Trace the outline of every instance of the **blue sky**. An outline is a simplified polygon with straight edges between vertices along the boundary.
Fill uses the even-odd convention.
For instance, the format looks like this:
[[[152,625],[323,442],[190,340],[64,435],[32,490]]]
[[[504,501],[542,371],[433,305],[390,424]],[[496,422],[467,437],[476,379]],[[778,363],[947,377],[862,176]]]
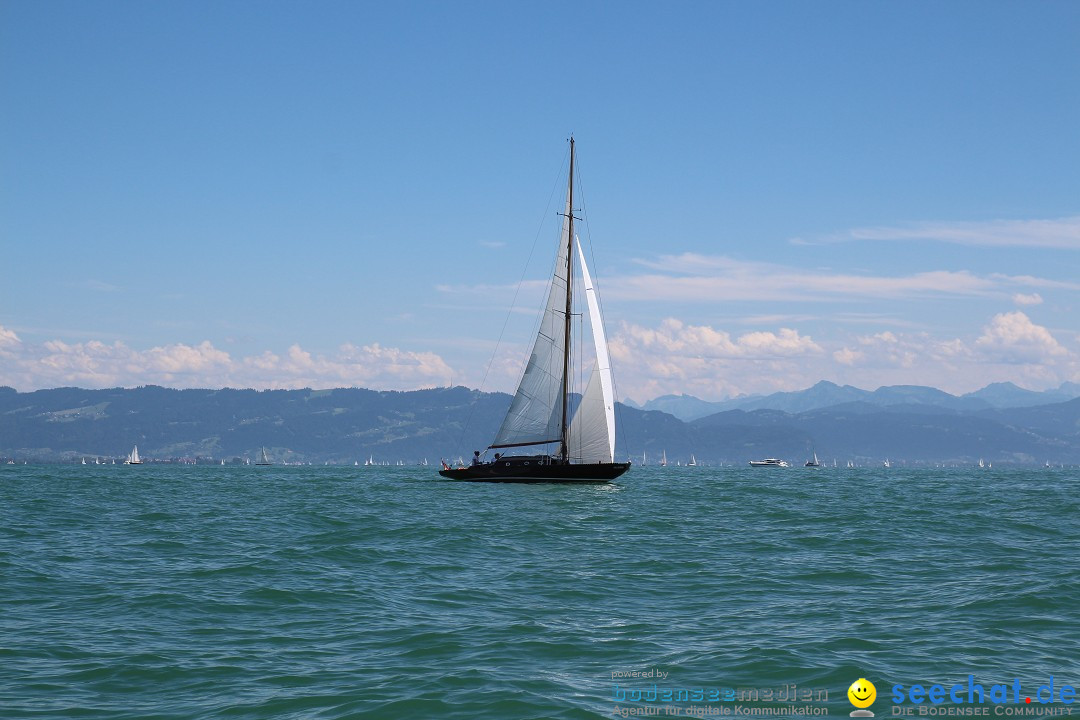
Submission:
[[[871,389],[888,384],[929,384],[958,394],[1004,379],[1037,390],[1080,378],[1080,4],[1069,2],[504,3],[500,2],[3,2],[0,15],[0,382],[24,390],[55,386],[302,387],[358,386],[399,390],[454,384],[512,390],[553,253],[552,194],[565,176],[566,137],[575,134],[595,274],[599,277],[620,395],[640,401],[678,391],[708,399],[802,388],[824,379]]]

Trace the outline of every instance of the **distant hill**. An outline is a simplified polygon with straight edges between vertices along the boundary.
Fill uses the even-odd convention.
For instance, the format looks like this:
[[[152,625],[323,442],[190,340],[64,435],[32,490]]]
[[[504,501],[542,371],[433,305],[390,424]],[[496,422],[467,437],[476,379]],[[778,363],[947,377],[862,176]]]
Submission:
[[[641,405],[637,405],[630,402],[625,403],[630,407],[647,411],[658,411],[667,413],[685,421],[689,421],[725,410],[725,403],[705,401],[689,395],[665,395],[653,399]]]
[[[1013,408],[1060,403],[1080,396],[1080,385],[1066,382],[1058,388],[1040,392],[1025,390],[1011,383],[995,383],[975,392],[956,396],[931,387],[906,385],[898,386],[884,386],[871,392],[847,385],[842,386],[826,381],[821,381],[806,390],[740,397],[711,403],[688,395],[666,395],[642,404],[641,409],[667,412],[685,421],[693,421],[717,412],[740,409],[745,410],[779,410],[791,413],[805,412],[853,402],[863,402],[883,407],[895,405],[923,405],[970,411],[994,407],[1001,408]]]
[[[979,399],[996,408],[1011,408],[1028,407],[1063,402],[1080,397],[1080,385],[1073,383],[1064,383],[1058,388],[1039,392],[1023,389],[1010,382],[994,383],[962,397]]]
[[[195,458],[241,462],[265,446],[273,462],[363,463],[369,457],[378,462],[414,464],[469,456],[473,449],[484,449],[494,435],[511,400],[507,394],[481,392],[460,387],[404,392],[351,389],[313,390],[177,390],[151,386],[134,389],[89,390],[64,388],[23,393],[0,387],[0,457],[75,462],[80,458],[122,459],[136,443],[142,456],[152,459]],[[699,464],[744,463],[753,458],[778,457],[800,464],[815,452],[824,463],[880,464],[886,457],[897,463],[974,463],[981,458],[997,463],[1080,463],[1080,399],[1025,407],[994,407],[992,401],[1032,399],[1007,388],[991,388],[980,397],[956,397],[931,388],[896,386],[870,392],[821,382],[806,391],[768,396],[789,409],[762,408],[730,409],[685,421],[668,412],[618,406],[617,455],[654,464],[666,453],[670,464],[685,463],[694,455]]]
[[[360,389],[308,390],[179,390],[150,386],[133,389],[87,390],[68,388],[19,393],[9,388],[0,388],[0,455],[53,458],[85,456],[124,457],[136,443],[145,458],[204,457],[219,459],[252,458],[264,445],[273,461],[316,461],[351,462],[364,460],[418,462],[427,457],[430,464],[442,456],[455,458],[469,448],[486,446],[491,428],[501,420],[511,397],[500,393],[483,393],[460,387],[408,392],[375,391]]]

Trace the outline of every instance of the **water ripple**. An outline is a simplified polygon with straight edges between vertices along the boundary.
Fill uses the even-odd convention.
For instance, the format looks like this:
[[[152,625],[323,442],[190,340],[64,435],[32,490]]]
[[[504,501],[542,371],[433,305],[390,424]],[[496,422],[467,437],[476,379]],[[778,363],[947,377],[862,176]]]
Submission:
[[[1075,563],[1080,472],[859,470],[781,472],[703,468],[636,468],[614,485],[581,487],[448,484],[413,469],[100,467],[16,468],[0,474],[0,578],[4,592],[0,627],[0,704],[5,718],[591,718],[612,716],[614,672],[661,668],[673,687],[827,687],[831,714],[847,714],[846,687],[857,677],[877,678],[879,693],[890,684],[965,679],[968,673],[1004,680],[1080,682],[1080,582]]]

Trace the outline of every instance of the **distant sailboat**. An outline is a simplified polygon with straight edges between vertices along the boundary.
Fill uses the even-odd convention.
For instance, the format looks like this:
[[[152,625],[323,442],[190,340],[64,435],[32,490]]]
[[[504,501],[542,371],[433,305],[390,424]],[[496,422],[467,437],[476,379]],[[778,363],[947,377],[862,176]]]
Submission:
[[[890,468],[891,464],[887,457],[883,463],[883,467],[886,468]]]
[[[696,460],[694,455],[692,454],[689,463],[688,461],[688,466],[695,466],[697,465]]]
[[[266,466],[273,465],[269,458],[265,447],[262,447],[260,453],[260,457],[255,463],[255,465],[262,466]]]
[[[821,465],[815,452],[814,451],[812,460],[807,460],[804,465],[806,467],[820,467]]]
[[[662,458],[660,462],[660,466],[667,467],[666,449],[665,449],[662,454]]]
[[[647,453],[643,452],[642,461],[642,466],[646,466],[647,464],[647,459],[646,454]]]
[[[143,464],[138,452],[137,445],[136,445],[123,464],[134,465],[139,464]]]

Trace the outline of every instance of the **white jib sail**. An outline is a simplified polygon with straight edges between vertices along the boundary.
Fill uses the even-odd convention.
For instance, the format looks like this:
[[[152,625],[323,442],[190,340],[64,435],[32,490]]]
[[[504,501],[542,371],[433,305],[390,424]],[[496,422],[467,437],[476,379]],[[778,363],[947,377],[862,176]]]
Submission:
[[[559,442],[561,436],[566,304],[567,286],[568,219],[564,216],[552,282],[540,327],[516,394],[491,447]],[[566,217],[570,212],[568,190],[566,204]]]
[[[597,462],[610,463],[614,458],[615,431],[613,380],[598,298],[579,241],[577,246],[582,276],[589,312],[591,329],[595,347],[596,363],[577,411],[570,425],[568,441],[569,454],[572,459],[593,463]]]

